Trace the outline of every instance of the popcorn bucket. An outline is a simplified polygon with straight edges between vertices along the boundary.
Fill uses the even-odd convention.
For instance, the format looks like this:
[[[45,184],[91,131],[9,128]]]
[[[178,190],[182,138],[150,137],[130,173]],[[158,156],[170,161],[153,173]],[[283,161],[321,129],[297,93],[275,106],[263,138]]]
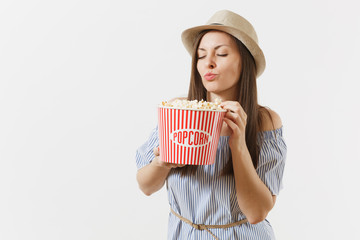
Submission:
[[[215,163],[214,162],[223,121],[226,110],[213,110],[191,109],[182,109],[170,107],[160,106],[158,108],[158,124],[159,132],[160,154],[160,159],[165,162],[178,164],[201,165],[207,165]]]

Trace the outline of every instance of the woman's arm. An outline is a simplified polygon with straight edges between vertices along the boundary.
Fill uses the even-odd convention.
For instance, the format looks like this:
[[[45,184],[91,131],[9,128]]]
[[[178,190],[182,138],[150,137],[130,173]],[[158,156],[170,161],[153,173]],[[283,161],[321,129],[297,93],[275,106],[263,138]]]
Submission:
[[[229,145],[231,149],[237,198],[240,209],[246,216],[251,224],[255,224],[264,220],[269,212],[273,207],[275,203],[276,197],[272,195],[270,191],[259,177],[253,165],[251,157],[246,144],[245,138],[246,114],[238,102],[224,102],[223,107],[229,111],[226,114],[224,120],[232,132],[229,141]],[[277,128],[282,125],[279,116],[273,111],[269,110],[273,119],[274,127]],[[269,127],[273,129],[270,118],[266,119],[265,127]]]
[[[267,187],[262,181],[257,174],[252,162],[251,157],[247,148],[246,149],[232,150],[232,154],[234,174],[236,187],[237,198],[240,208],[244,213],[248,219],[251,224],[255,224],[264,220],[274,205],[276,200]]]
[[[137,175],[137,179],[139,186],[139,188],[143,191],[145,195],[149,196],[153,193],[161,189],[162,188],[169,173],[172,168],[181,167],[185,165],[180,164],[176,164],[166,163],[160,160],[159,155],[159,149],[155,147],[154,151],[155,157],[153,161],[149,164],[142,168],[138,170]]]

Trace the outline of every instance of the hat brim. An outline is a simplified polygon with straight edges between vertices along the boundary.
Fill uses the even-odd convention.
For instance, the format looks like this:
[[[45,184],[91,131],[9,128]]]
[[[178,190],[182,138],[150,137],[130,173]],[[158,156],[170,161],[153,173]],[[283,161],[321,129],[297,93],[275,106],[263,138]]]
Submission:
[[[266,64],[265,57],[263,52],[255,41],[243,32],[235,28],[227,26],[221,25],[203,25],[195,27],[184,30],[181,36],[182,40],[185,47],[190,54],[191,55],[194,49],[195,40],[200,32],[207,30],[217,30],[225,32],[233,36],[242,42],[247,48],[252,55],[255,61],[257,73],[258,78],[264,71]]]

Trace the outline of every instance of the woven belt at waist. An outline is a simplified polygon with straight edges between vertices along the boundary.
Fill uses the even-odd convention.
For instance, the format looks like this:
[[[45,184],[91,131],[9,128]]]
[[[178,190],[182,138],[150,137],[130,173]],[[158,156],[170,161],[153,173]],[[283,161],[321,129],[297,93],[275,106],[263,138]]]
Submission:
[[[194,228],[198,230],[205,230],[211,234],[215,239],[219,239],[208,229],[220,228],[223,229],[227,228],[232,227],[246,223],[249,220],[245,219],[233,223],[222,225],[213,225],[195,224],[193,223],[189,220],[183,217],[177,213],[171,208],[170,207],[171,212],[177,217],[184,222],[190,225]]]

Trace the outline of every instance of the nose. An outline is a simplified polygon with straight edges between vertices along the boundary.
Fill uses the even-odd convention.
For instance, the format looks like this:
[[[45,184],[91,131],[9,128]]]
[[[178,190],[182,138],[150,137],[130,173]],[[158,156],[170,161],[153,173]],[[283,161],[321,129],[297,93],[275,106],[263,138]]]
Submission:
[[[216,62],[215,62],[213,57],[211,56],[207,57],[207,59],[206,64],[209,69],[214,69],[216,66]]]

